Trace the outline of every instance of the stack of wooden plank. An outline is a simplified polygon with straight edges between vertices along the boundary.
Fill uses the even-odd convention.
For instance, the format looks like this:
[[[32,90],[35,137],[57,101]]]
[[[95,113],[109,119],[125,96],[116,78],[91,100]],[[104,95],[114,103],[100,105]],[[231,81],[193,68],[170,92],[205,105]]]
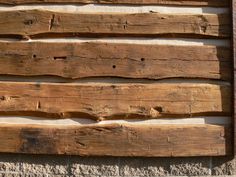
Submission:
[[[231,127],[232,101],[232,50],[229,44],[231,36],[231,24],[228,0],[183,0],[100,0],[0,0],[0,115],[0,152],[24,153],[89,155],[134,156],[215,156],[230,155],[232,151],[232,131]],[[59,124],[60,119],[74,120],[74,124],[70,123]],[[94,120],[89,123],[78,123],[81,119]],[[30,121],[22,122],[26,116]],[[197,123],[196,120],[203,120],[203,123]],[[209,118],[214,121],[207,122]],[[165,122],[160,124],[157,120]],[[48,123],[41,123],[48,120]]]

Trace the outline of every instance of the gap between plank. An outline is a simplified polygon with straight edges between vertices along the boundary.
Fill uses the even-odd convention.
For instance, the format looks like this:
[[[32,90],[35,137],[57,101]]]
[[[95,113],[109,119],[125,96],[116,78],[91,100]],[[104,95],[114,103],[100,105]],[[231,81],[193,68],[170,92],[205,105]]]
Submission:
[[[0,124],[17,124],[21,125],[25,124],[40,125],[81,125],[102,124],[113,124],[115,123],[120,124],[141,125],[189,125],[198,124],[203,125],[201,124],[220,125],[230,125],[231,123],[231,117],[205,117],[183,118],[172,118],[154,119],[144,120],[140,119],[124,120],[106,120],[98,122],[94,120],[83,118],[58,119],[39,118],[37,117],[25,117],[21,116],[17,117],[9,116],[10,117],[3,116],[5,117],[0,117]]]
[[[134,79],[114,77],[94,77],[75,79],[69,79],[56,76],[28,76],[30,77],[22,76],[13,76],[15,75],[8,76],[4,75],[0,75],[0,82],[13,82],[26,83],[26,82],[30,83],[30,82],[34,83],[36,82],[42,84],[44,83],[49,84],[82,84],[86,85],[93,84],[105,84],[103,85],[110,84],[160,84],[164,83],[169,84],[205,84],[222,85],[226,85],[230,86],[231,84],[230,82],[218,80],[202,79],[177,78],[167,79],[152,80],[150,79]]]
[[[167,6],[153,5],[102,5],[97,4],[77,5],[50,5],[52,4],[46,5],[31,4],[29,5],[25,5],[11,6],[1,5],[0,7],[0,11],[4,11],[25,10],[33,10],[31,9],[45,10],[58,12],[71,13],[130,13],[128,14],[135,13],[153,13],[174,14],[216,14],[229,13],[229,8],[225,8],[205,7],[189,7],[175,6],[171,6],[165,7]]]
[[[210,45],[219,46],[230,47],[230,40],[228,39],[200,39],[180,38],[153,38],[133,37],[128,37],[126,38],[57,38],[51,39],[53,38],[40,39],[36,39],[22,40],[11,38],[0,38],[0,42],[4,43],[5,42],[13,42],[32,43],[36,42],[45,43],[86,43],[90,42],[95,43],[102,43],[133,44],[139,44],[154,45],[152,44],[160,45],[164,45],[185,46],[201,46]]]

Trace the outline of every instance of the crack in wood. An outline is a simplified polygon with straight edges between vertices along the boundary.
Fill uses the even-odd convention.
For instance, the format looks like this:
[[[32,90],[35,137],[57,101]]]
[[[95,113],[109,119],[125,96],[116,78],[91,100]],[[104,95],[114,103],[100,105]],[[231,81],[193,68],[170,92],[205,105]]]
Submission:
[[[52,14],[51,19],[49,21],[49,31],[51,31],[53,27],[55,20],[55,14]]]

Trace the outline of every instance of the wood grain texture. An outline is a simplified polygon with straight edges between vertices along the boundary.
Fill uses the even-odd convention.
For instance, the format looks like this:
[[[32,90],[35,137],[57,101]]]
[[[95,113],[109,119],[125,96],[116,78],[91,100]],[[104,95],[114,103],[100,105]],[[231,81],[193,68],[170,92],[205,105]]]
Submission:
[[[31,4],[35,3],[40,4],[50,3],[59,4],[69,3],[88,4],[92,3],[95,4],[123,4],[152,5],[179,5],[184,6],[182,5],[191,6],[204,6],[223,7],[228,7],[229,5],[229,0],[186,0],[182,1],[178,0],[98,0],[100,1],[96,0],[0,0],[0,4],[14,5],[27,4]]]
[[[116,14],[112,13],[98,14],[89,13],[91,14],[79,14],[56,12],[40,10],[24,10],[20,11],[14,11],[0,12],[0,35],[18,35],[27,36],[43,34],[56,34],[67,33],[75,35],[74,33],[83,34],[121,35],[137,35],[141,36],[150,35],[155,35],[180,34],[201,36],[224,37],[230,37],[230,19],[227,14],[181,15],[172,15],[155,13],[125,14],[120,13]]]
[[[0,111],[1,115],[24,115],[48,117],[46,116],[63,118],[70,117],[81,117],[97,119],[114,119],[137,118],[155,118],[169,116],[177,116],[208,115],[230,115],[231,111],[231,87],[228,85],[189,83],[156,83],[148,84],[128,83],[130,84],[91,83],[81,84],[77,83],[71,84],[28,83],[0,82]]]
[[[1,152],[43,154],[63,154],[87,156],[89,155],[98,156],[135,156],[158,157],[163,157],[167,156],[171,157],[194,156],[214,156],[231,155],[232,151],[230,128],[222,126],[206,125],[160,125],[143,125],[139,126],[114,124],[110,125],[82,126],[58,126],[22,125],[8,125],[0,124],[0,140],[1,138],[0,148]]]
[[[231,57],[231,49],[226,47],[206,46],[179,46],[157,45],[133,44],[96,43],[41,43],[37,42],[31,43],[7,42],[0,42],[0,65],[5,66],[0,69],[0,74],[5,75],[37,76],[42,75],[60,76],[66,78],[74,78],[97,77],[110,76],[130,78],[145,78],[152,79],[175,78],[179,77],[184,78],[204,78],[215,79],[230,80],[232,64]]]

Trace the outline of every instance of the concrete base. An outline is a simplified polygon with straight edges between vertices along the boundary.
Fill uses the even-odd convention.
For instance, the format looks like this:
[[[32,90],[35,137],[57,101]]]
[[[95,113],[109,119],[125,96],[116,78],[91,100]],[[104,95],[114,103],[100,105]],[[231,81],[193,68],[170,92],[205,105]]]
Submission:
[[[72,176],[79,177],[145,177],[168,176],[236,176],[236,160],[231,157],[209,157],[187,158],[124,158],[102,157],[88,157],[66,156],[57,156],[35,155],[2,154],[0,154],[0,177],[3,176],[15,177],[19,176],[26,177],[49,177],[53,176],[60,177]]]

